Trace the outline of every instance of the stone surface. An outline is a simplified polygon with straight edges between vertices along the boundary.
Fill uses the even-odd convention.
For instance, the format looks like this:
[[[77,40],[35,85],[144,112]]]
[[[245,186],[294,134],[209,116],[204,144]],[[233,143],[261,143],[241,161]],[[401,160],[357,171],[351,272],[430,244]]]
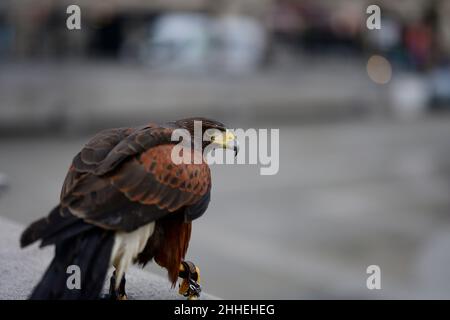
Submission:
[[[49,247],[40,250],[36,244],[26,249],[20,249],[19,244],[20,233],[23,228],[21,225],[2,218],[0,218],[0,288],[0,300],[21,299],[26,299],[46,268],[52,256],[53,248]],[[171,289],[169,282],[161,277],[144,270],[133,267],[127,275],[127,292],[130,299],[141,300],[170,299],[185,299],[177,293],[177,289]],[[202,293],[202,299],[215,299],[212,296]],[[107,280],[105,284],[105,290],[108,284]]]

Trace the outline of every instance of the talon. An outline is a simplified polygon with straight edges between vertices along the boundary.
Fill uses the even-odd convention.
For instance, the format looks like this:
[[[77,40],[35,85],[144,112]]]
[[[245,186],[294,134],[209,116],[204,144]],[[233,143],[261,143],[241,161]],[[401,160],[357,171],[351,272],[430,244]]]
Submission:
[[[129,300],[125,291],[125,287],[126,283],[125,274],[123,275],[120,283],[118,287],[116,285],[116,273],[114,270],[113,274],[110,279],[110,283],[109,294],[108,296],[110,300]]]
[[[116,300],[128,300],[128,298],[127,294],[120,294],[118,295]]]
[[[186,297],[190,300],[197,299],[200,295],[201,290],[200,281],[200,269],[191,262],[187,261],[183,261],[180,266],[180,270],[179,275],[183,280],[179,287],[179,294],[180,294]]]

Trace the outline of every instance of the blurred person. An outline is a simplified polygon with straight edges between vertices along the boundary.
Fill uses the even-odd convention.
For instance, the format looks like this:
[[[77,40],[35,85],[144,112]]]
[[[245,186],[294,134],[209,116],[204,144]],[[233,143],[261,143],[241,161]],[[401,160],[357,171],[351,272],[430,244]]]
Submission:
[[[440,3],[437,1],[431,1],[428,5],[420,18],[406,25],[404,32],[404,44],[410,60],[411,66],[418,71],[426,71],[432,69],[436,63],[440,54],[440,46],[438,38],[439,30],[439,16],[438,12]]]
[[[119,14],[112,11],[108,11],[99,15],[94,19],[90,42],[89,45],[89,53],[95,57],[112,58],[118,58],[125,36],[123,32],[123,17]]]
[[[269,30],[271,34],[270,41],[270,46],[274,51],[271,52],[276,56],[275,59],[278,59],[281,54],[281,59],[289,59],[298,52],[301,46],[301,34],[305,27],[305,23],[301,14],[300,9],[301,9],[300,5],[296,2],[285,0],[279,0],[274,2],[273,6],[270,13],[269,24]]]
[[[4,174],[0,172],[0,193],[4,191],[8,186],[9,182],[8,184],[8,179],[6,175],[7,174]]]
[[[0,12],[0,59],[8,57],[10,55],[13,44],[14,34],[14,30],[13,26],[9,23],[8,18],[6,12]]]
[[[417,21],[406,26],[404,38],[405,44],[410,62],[413,68],[417,70],[424,70],[430,64],[433,52],[432,49],[433,36],[432,29],[427,25],[421,21]]]

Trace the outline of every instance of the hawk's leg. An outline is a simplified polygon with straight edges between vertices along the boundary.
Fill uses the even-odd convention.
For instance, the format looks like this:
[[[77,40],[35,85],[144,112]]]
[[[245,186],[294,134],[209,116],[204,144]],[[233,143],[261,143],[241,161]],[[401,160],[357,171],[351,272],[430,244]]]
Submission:
[[[180,266],[179,277],[183,279],[180,285],[179,289],[179,293],[188,298],[189,300],[196,299],[200,296],[201,289],[200,282],[200,272],[199,268],[189,261],[183,261]]]
[[[125,289],[126,282],[125,275],[124,273],[121,280],[121,281],[118,287],[116,289],[116,273],[114,270],[113,274],[110,279],[109,298],[112,300],[127,300],[127,295]]]

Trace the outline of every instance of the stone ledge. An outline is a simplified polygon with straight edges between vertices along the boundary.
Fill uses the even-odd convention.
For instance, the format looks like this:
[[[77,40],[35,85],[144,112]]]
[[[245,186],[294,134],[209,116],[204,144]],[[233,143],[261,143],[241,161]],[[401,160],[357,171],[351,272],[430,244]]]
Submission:
[[[37,244],[25,249],[20,249],[19,244],[19,237],[23,227],[20,225],[0,217],[0,288],[0,300],[17,300],[26,299],[35,285],[39,280],[48,265],[53,253],[53,247],[39,249]],[[129,299],[140,300],[161,300],[174,299],[181,300],[186,299],[177,293],[177,289],[171,289],[170,283],[165,279],[159,276],[138,268],[133,267],[127,275],[127,291]],[[218,299],[202,292],[202,299]],[[106,281],[105,288],[107,287],[109,281]]]

